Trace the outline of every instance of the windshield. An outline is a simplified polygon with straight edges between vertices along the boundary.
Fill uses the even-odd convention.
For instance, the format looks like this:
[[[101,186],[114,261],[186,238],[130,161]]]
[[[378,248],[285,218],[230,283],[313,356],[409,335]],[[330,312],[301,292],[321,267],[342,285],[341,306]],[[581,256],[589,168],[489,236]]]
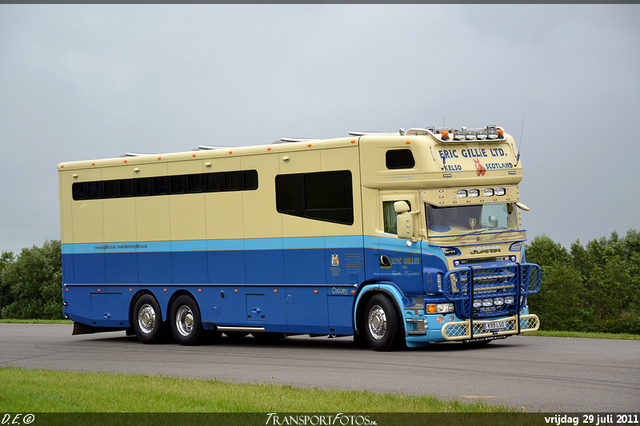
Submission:
[[[470,206],[436,207],[427,204],[427,226],[429,235],[455,235],[494,230],[502,230],[509,229],[514,230],[518,229],[515,208],[511,203],[503,203],[501,204],[490,204]]]

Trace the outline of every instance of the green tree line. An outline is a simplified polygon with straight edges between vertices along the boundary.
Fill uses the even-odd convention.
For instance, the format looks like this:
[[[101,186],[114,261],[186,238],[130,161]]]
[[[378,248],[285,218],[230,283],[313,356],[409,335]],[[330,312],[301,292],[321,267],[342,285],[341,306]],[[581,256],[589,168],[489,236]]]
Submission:
[[[0,256],[0,318],[11,319],[62,319],[62,280],[61,249],[60,240],[46,241],[42,247],[25,248],[16,256],[11,252],[3,252]]]
[[[577,240],[568,250],[545,235],[537,237],[526,247],[526,260],[541,266],[541,291],[529,298],[530,311],[538,315],[541,321],[541,329],[546,330],[625,333],[640,334],[640,233],[632,228],[623,239],[614,231],[609,238],[603,237],[589,242],[585,247]],[[61,252],[60,241],[55,240],[46,243],[41,247],[26,248],[17,256],[10,252],[3,252],[0,256],[0,318],[23,319],[61,319],[62,283]]]
[[[529,304],[531,312],[539,316],[542,330],[621,333],[640,334],[640,233],[632,228],[623,239],[614,231],[609,238],[603,237],[589,242],[583,247],[578,240],[572,244],[569,250],[544,235],[536,238],[526,248],[526,260],[530,263],[537,263],[541,268],[541,288],[539,293],[530,297]]]

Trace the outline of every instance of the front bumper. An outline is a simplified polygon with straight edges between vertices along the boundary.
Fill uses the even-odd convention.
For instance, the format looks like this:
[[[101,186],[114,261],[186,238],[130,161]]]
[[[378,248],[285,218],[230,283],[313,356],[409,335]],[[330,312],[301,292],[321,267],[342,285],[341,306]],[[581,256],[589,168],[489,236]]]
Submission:
[[[495,320],[463,320],[444,324],[441,330],[442,335],[445,340],[455,341],[510,335],[527,332],[538,331],[540,323],[538,317],[534,314],[526,314],[528,315],[512,316]],[[505,321],[504,327],[493,329],[486,329],[485,324],[491,325],[499,323],[501,321]],[[518,325],[518,317],[519,319],[519,328]]]

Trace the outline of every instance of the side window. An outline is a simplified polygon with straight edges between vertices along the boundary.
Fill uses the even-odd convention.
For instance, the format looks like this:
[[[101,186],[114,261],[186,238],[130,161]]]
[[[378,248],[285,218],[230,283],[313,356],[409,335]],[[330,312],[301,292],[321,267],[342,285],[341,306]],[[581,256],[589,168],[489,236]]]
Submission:
[[[104,198],[116,198],[119,196],[120,182],[119,180],[112,180],[108,181],[104,181]]]
[[[168,178],[164,176],[160,176],[162,177],[157,177],[153,178],[153,195],[166,195],[170,192],[168,191],[169,187],[167,183],[168,182]]]
[[[383,201],[383,214],[384,228],[384,232],[388,233],[397,234],[397,215],[395,211],[394,206],[395,201],[402,201],[400,200],[396,200],[392,201]],[[408,204],[411,209],[411,203],[407,200],[403,200],[408,203]]]
[[[199,193],[203,191],[204,184],[204,180],[203,175],[199,174],[196,174],[192,175],[188,175],[188,192],[191,193]]]
[[[84,200],[88,198],[88,186],[86,182],[77,182],[72,184],[72,193],[73,199],[77,201],[80,200]]]
[[[411,150],[409,149],[399,149],[395,150],[390,150],[386,152],[386,167],[389,169],[412,169],[415,165],[415,160]]]
[[[148,196],[152,195],[153,178],[137,178],[136,181],[136,196]]]
[[[199,174],[190,174],[101,181],[85,182],[76,182],[72,184],[72,197],[74,201],[93,199],[173,195],[192,193],[212,192],[258,190],[258,170],[244,170]]]
[[[278,212],[291,215],[324,221],[350,225],[354,223],[352,180],[351,171],[339,171],[293,174],[276,176],[276,207]]]

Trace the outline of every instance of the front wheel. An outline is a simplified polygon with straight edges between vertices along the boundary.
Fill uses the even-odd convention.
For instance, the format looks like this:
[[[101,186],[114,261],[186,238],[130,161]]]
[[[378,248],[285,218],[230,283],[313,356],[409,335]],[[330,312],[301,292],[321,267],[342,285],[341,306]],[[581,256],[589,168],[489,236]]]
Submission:
[[[193,345],[197,343],[202,332],[201,318],[198,306],[194,299],[186,295],[181,295],[172,304],[170,310],[170,323],[172,333],[176,341],[182,345]]]
[[[381,294],[376,294],[367,302],[364,314],[364,334],[367,342],[371,348],[377,351],[385,351],[397,348],[402,344],[403,340],[402,329],[397,311],[394,305],[389,298]]]

